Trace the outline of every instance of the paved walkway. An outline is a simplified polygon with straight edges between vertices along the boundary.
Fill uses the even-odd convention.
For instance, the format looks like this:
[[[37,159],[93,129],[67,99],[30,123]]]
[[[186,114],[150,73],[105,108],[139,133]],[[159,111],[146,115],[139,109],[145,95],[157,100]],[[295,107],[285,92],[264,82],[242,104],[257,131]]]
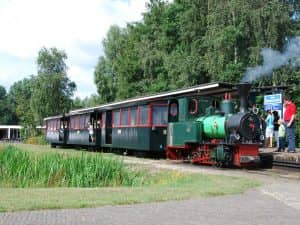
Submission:
[[[196,225],[194,224],[216,225],[295,225],[300,223],[300,181],[289,181],[281,180],[281,182],[276,182],[258,189],[249,191],[243,194],[202,199],[197,199],[182,201],[174,201],[159,203],[142,204],[118,206],[109,206],[96,208],[76,209],[54,210],[31,211],[27,212],[4,213],[0,213],[0,225],[82,225],[80,224],[89,225],[159,225]]]
[[[95,225],[170,225],[194,225],[196,224],[215,225],[295,225],[300,224],[300,180],[297,176],[292,180],[273,177],[272,173],[260,175],[255,170],[253,173],[246,173],[242,170],[217,170],[210,167],[203,167],[157,160],[143,160],[132,158],[125,158],[132,163],[137,163],[152,167],[177,170],[181,171],[198,173],[232,175],[237,176],[247,176],[265,181],[265,185],[255,190],[251,190],[243,194],[201,199],[195,199],[183,201],[175,201],[156,203],[116,206],[109,206],[96,208],[53,210],[29,211],[10,213],[0,213],[0,225]]]

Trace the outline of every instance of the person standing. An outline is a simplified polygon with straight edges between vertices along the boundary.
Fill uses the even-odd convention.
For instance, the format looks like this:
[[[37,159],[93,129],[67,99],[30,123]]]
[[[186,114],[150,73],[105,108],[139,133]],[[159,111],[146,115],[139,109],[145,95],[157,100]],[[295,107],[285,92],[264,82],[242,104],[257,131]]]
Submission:
[[[284,121],[286,129],[286,134],[288,142],[288,152],[294,153],[295,151],[296,153],[295,136],[295,119],[297,111],[296,106],[291,100],[292,99],[288,96],[285,96],[284,99],[285,112],[284,113]]]
[[[278,110],[277,112],[276,110],[272,112],[274,120],[273,119],[274,129],[274,134],[276,142],[276,146],[278,150],[279,147],[279,139],[278,134],[279,128],[279,124],[278,122],[280,118],[279,115]]]
[[[279,145],[277,149],[278,153],[279,152],[283,151],[284,153],[285,147],[285,130],[284,121],[280,119],[278,121],[279,126],[278,133],[279,141]]]
[[[93,124],[91,123],[89,123],[89,127],[88,127],[90,139],[91,142],[94,142],[94,131]]]
[[[272,147],[273,138],[274,126],[273,122],[274,120],[273,116],[271,112],[271,110],[267,110],[266,125],[267,123],[266,130],[266,135],[267,143],[266,143],[268,147]]]

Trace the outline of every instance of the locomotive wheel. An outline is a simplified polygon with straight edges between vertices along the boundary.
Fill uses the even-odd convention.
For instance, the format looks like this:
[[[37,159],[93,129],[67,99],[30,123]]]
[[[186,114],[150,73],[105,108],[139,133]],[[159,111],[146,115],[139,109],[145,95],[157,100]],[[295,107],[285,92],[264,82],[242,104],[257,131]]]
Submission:
[[[273,166],[273,155],[269,153],[262,153],[258,156],[260,156],[260,168],[267,169],[271,169]]]
[[[51,143],[51,148],[56,148],[56,145]]]
[[[214,164],[214,167],[217,168],[222,168],[223,167],[223,163],[221,162],[216,162],[216,164]]]

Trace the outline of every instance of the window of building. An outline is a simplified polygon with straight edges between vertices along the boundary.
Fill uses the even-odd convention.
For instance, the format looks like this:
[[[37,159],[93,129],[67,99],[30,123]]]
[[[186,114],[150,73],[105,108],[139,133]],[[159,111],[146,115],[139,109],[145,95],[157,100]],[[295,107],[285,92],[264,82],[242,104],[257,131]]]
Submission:
[[[153,125],[166,125],[167,123],[167,115],[168,107],[164,105],[159,105],[159,106],[154,105],[152,108],[152,121]]]
[[[146,105],[144,106],[140,106],[140,124],[143,125],[148,124],[148,111],[149,107]]]

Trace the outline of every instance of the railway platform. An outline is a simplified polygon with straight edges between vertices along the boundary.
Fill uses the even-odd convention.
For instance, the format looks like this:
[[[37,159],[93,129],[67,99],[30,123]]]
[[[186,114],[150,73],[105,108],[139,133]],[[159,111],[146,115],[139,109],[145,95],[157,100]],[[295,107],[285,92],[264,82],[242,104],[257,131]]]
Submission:
[[[296,151],[295,153],[283,152],[278,152],[277,153],[276,148],[260,148],[259,150],[260,154],[269,154],[273,156],[273,164],[275,165],[279,165],[286,166],[290,165],[290,167],[296,167],[300,168],[300,149],[296,149]]]

